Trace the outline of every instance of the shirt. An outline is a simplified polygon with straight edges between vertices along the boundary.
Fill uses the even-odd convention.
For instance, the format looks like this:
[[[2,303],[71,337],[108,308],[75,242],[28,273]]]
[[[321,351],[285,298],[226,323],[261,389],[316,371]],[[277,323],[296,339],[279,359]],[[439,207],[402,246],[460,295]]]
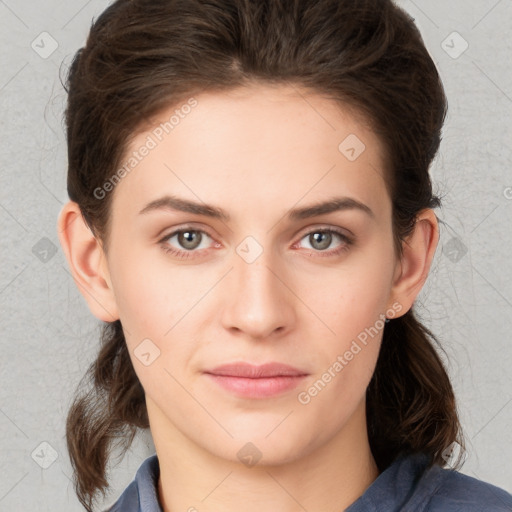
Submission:
[[[357,500],[344,511],[347,512],[512,512],[512,495],[498,487],[450,469],[435,465],[427,468],[428,458],[425,454],[400,455],[389,467],[385,469]],[[125,490],[115,504],[105,512],[163,512],[158,499],[158,491],[159,465],[157,455],[153,455],[145,460],[138,469],[134,479]]]

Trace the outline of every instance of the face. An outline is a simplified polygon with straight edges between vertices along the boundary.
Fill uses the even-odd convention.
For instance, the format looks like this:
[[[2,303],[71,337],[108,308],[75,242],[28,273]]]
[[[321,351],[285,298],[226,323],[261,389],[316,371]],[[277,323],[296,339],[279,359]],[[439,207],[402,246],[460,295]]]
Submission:
[[[385,316],[401,316],[391,290],[397,264],[393,248],[390,201],[383,175],[383,147],[369,128],[327,98],[289,88],[256,86],[220,94],[201,94],[167,134],[161,127],[179,106],[158,115],[153,126],[132,140],[126,159],[138,151],[137,164],[113,189],[112,220],[106,264],[133,364],[145,391],[153,436],[185,439],[217,456],[237,461],[237,452],[250,441],[269,463],[292,461],[341,436],[355,417],[361,418],[366,388],[375,369]],[[257,365],[279,363],[288,367],[266,367],[271,372],[242,376],[244,369],[238,363]],[[311,210],[312,205],[338,200],[338,209]],[[178,203],[165,200],[172,197],[200,206],[181,211]],[[218,366],[238,364],[222,373]]]

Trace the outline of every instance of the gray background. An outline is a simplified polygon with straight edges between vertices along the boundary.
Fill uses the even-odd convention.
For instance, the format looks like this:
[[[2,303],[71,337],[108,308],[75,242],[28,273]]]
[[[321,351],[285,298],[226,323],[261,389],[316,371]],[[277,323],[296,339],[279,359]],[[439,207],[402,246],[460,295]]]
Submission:
[[[66,199],[66,152],[62,116],[66,97],[59,80],[59,67],[65,72],[76,49],[83,45],[93,16],[98,16],[109,3],[103,0],[47,0],[43,2],[0,0],[0,108],[0,215],[1,235],[0,300],[1,304],[0,415],[0,510],[81,511],[70,481],[71,469],[65,446],[64,424],[73,391],[96,352],[99,327],[71,278],[56,233],[56,218]],[[436,212],[442,220],[440,242],[430,275],[417,306],[421,317],[445,345],[469,450],[463,472],[512,491],[512,372],[512,348],[510,330],[512,326],[512,274],[510,265],[512,202],[511,148],[512,82],[510,59],[512,46],[512,2],[508,0],[430,0],[404,0],[399,3],[414,16],[443,79],[449,101],[449,111],[440,153],[432,170],[436,190],[444,196],[444,206]],[[141,435],[112,473],[112,493],[105,503],[111,503],[131,480],[137,467],[154,449],[149,435]]]

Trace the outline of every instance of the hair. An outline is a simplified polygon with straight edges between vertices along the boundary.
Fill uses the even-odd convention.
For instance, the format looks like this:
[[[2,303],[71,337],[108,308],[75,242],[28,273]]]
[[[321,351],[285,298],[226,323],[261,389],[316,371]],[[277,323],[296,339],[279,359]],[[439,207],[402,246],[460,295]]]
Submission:
[[[93,192],[105,183],[121,163],[132,137],[158,113],[201,92],[222,92],[256,83],[267,85],[291,85],[328,97],[365,119],[384,144],[386,183],[392,204],[393,239],[397,255],[402,256],[402,244],[412,232],[419,212],[442,205],[439,197],[433,194],[429,168],[439,148],[447,104],[442,82],[413,19],[390,0],[118,0],[111,4],[92,24],[85,46],[75,53],[64,86],[69,97],[65,115],[69,161],[67,187],[70,199],[78,203],[84,220],[107,252],[112,192],[99,200]],[[386,323],[376,369],[366,392],[367,424],[370,446],[380,472],[390,465],[399,454],[426,453],[430,464],[443,464],[443,452],[456,441],[464,447],[454,394],[435,336],[419,321],[412,308],[403,315]],[[80,501],[89,512],[99,492],[108,489],[107,464],[114,444],[122,443],[124,452],[130,446],[138,429],[149,428],[144,392],[131,362],[120,321],[103,324],[100,351],[80,385],[67,417],[66,439],[74,474],[75,490]]]

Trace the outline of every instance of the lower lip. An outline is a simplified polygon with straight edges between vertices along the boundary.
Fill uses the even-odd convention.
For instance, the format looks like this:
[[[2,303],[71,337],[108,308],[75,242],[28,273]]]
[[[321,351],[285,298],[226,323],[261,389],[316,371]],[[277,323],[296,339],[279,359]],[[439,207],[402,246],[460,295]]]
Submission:
[[[288,376],[281,376],[262,378],[249,378],[208,374],[207,375],[225,389],[237,395],[249,398],[263,398],[277,395],[293,389],[306,377],[306,375]]]

